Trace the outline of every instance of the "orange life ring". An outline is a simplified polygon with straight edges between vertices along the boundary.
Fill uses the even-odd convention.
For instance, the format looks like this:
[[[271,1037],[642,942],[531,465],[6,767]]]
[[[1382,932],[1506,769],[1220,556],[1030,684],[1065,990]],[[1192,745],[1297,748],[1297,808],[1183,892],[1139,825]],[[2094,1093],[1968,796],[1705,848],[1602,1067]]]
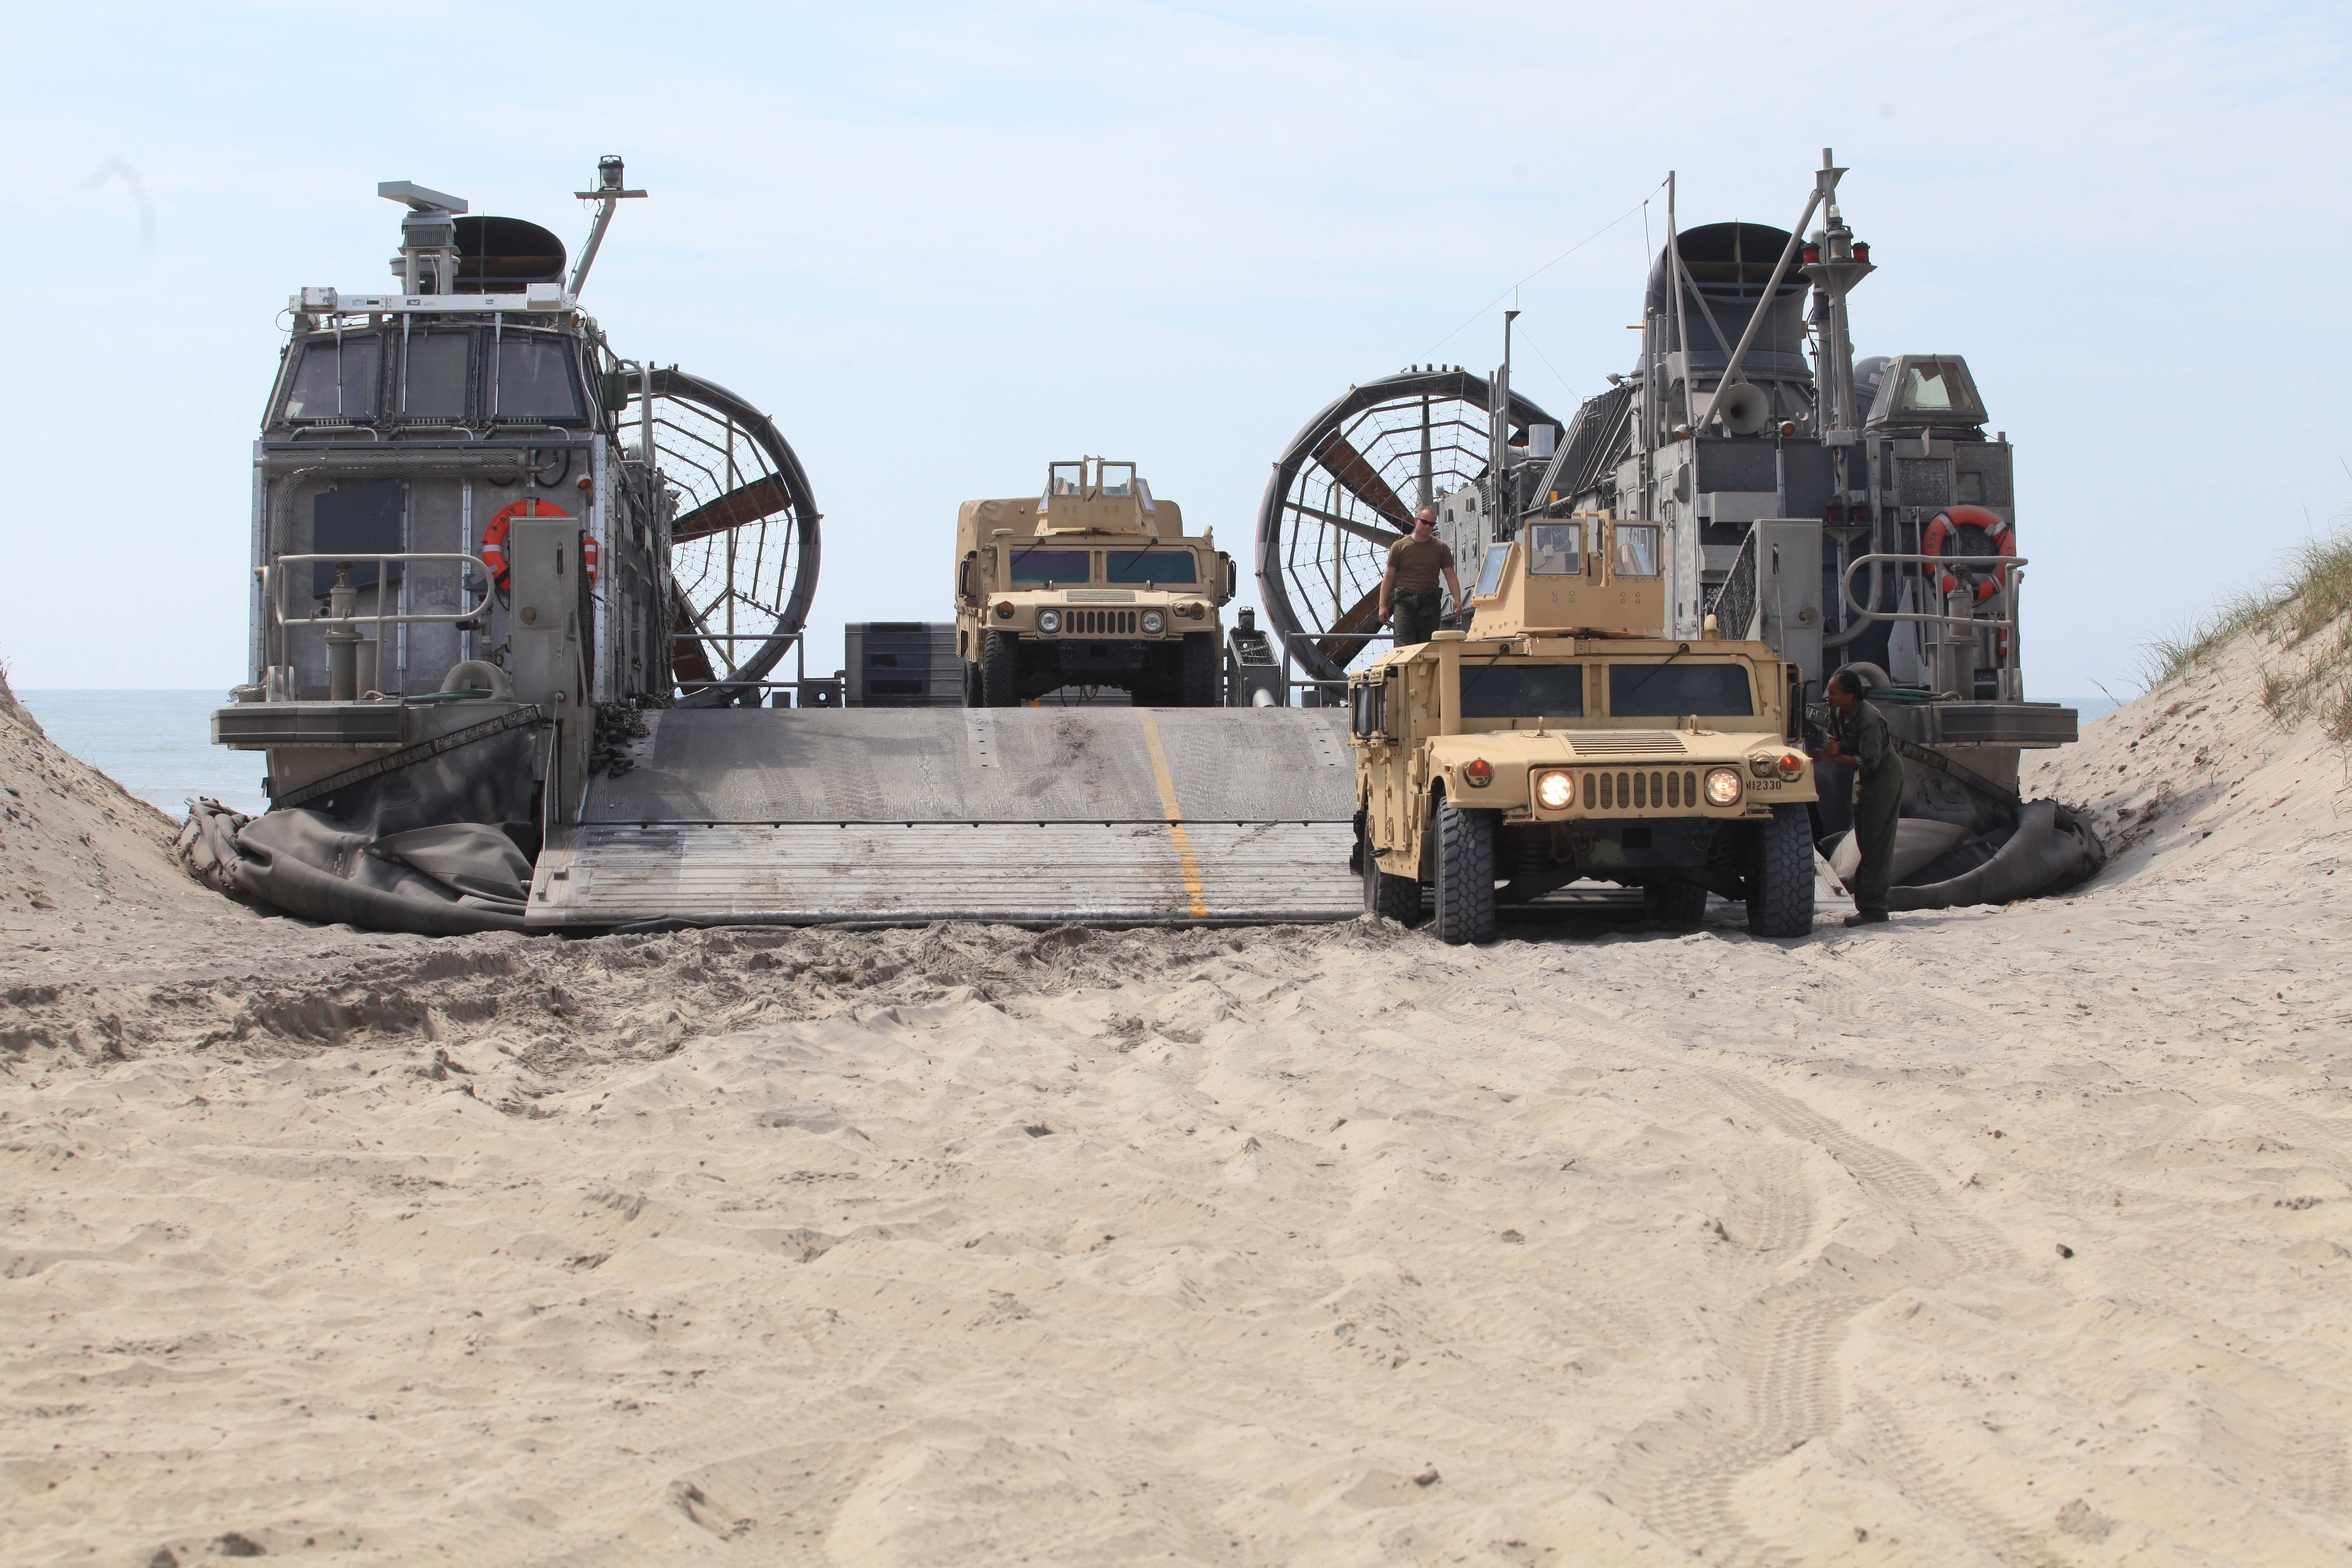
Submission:
[[[2007,556],[2015,553],[2013,525],[1985,507],[1963,503],[1948,508],[1931,521],[1921,537],[1921,554],[1943,557],[1946,544],[1957,542],[1959,528],[1969,525],[1985,531],[1991,537],[1996,554]],[[1990,577],[1977,582],[1974,597],[1979,603],[1993,597],[2007,583],[2008,566],[1994,567]],[[1958,579],[1948,573],[1941,576],[1941,590],[1948,595],[1959,587]]]
[[[486,528],[479,549],[479,556],[491,569],[494,583],[499,591],[505,592],[509,589],[510,571],[503,548],[510,530],[510,521],[515,517],[570,517],[570,513],[541,498],[527,497],[503,508],[493,518]]]

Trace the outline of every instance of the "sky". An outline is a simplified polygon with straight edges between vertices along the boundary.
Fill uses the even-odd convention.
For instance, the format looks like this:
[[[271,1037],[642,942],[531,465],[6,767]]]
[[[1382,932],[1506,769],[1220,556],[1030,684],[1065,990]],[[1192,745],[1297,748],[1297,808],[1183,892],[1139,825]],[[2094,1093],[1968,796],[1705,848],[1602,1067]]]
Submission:
[[[844,621],[948,618],[953,516],[962,499],[1030,492],[1052,458],[1125,457],[1244,562],[1267,469],[1303,421],[1349,385],[1423,361],[1494,363],[1506,305],[1521,309],[1515,387],[1562,419],[1633,360],[1646,254],[1663,235],[1662,180],[1677,171],[1680,220],[1794,222],[1825,145],[1845,167],[1843,210],[1880,266],[1850,305],[1858,353],[1963,353],[2015,455],[2028,695],[2128,694],[2146,644],[2276,570],[2295,543],[2352,522],[2345,171],[2352,166],[2352,11],[2339,5],[483,5],[347,12],[291,5],[10,6],[0,23],[0,130],[11,164],[0,229],[7,357],[0,414],[20,453],[0,506],[0,657],[18,688],[221,687],[244,679],[251,447],[296,287],[383,288],[401,209],[373,195],[378,180],[410,179],[581,240],[596,157],[619,153],[649,200],[624,204],[583,300],[623,355],[680,363],[767,408],[808,468],[824,521],[810,667],[835,668]]]

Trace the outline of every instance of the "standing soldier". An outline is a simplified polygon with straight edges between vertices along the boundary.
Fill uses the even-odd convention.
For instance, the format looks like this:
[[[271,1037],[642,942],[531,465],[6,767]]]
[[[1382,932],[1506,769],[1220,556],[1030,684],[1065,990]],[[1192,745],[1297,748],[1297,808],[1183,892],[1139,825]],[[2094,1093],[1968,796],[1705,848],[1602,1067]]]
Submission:
[[[1855,767],[1853,824],[1861,861],[1850,886],[1857,910],[1843,921],[1848,927],[1887,921],[1887,900],[1905,775],[1883,715],[1863,698],[1866,686],[1849,669],[1839,669],[1828,680],[1823,695],[1832,710],[1828,740],[1811,754],[1816,761],[1843,762]]]
[[[1441,573],[1457,608],[1463,601],[1451,547],[1434,536],[1435,507],[1424,504],[1418,510],[1412,533],[1391,545],[1380,592],[1380,613],[1383,624],[1393,618],[1393,646],[1401,647],[1426,642],[1439,627],[1443,610],[1438,586]]]

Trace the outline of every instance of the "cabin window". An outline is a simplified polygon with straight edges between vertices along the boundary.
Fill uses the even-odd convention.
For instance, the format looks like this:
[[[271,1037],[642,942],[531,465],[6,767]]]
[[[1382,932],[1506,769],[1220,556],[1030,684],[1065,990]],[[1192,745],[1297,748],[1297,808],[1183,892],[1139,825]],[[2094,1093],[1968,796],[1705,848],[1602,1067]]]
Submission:
[[[508,336],[497,342],[489,389],[491,417],[502,420],[577,421],[583,417],[578,390],[572,374],[569,346],[562,342]]]
[[[1487,546],[1475,590],[1475,597],[1487,597],[1498,593],[1511,546],[1507,543],[1496,543]]]
[[[1113,550],[1106,552],[1106,583],[1116,584],[1196,584],[1199,580],[1195,558],[1188,549],[1139,551]]]
[[[1045,494],[1047,500],[1056,496],[1078,496],[1083,480],[1083,464],[1074,463],[1054,463],[1049,468],[1049,481]]]
[[[1527,530],[1529,556],[1528,572],[1536,575],[1582,575],[1583,570],[1581,556],[1581,526],[1574,522],[1530,524]]]
[[[1100,494],[1107,497],[1127,498],[1132,496],[1135,479],[1134,466],[1130,464],[1117,464],[1106,462],[1100,466]]]
[[[440,331],[410,334],[403,343],[404,365],[397,407],[402,418],[461,422],[466,420],[471,333]]]
[[[1948,416],[1940,422],[1957,425],[1980,423],[1986,416],[1964,363],[1958,360],[1920,359],[1905,362],[1895,408],[1902,414]]]
[[[1581,717],[1584,711],[1584,673],[1582,665],[1480,664],[1465,659],[1460,670],[1460,713],[1464,719],[1529,719]]]
[[[322,334],[305,340],[286,406],[286,419],[371,421],[376,415],[383,344],[375,333],[336,336]]]
[[[1655,524],[1621,524],[1613,528],[1615,548],[1612,575],[1618,577],[1655,577],[1660,575],[1659,527]]]
[[[1756,711],[1747,668],[1744,664],[1664,662],[1646,664],[1620,663],[1610,666],[1609,683],[1610,713],[1612,717],[1752,716]]]
[[[1900,406],[1906,412],[1941,412],[1950,410],[1955,405],[1944,369],[1939,363],[1912,365],[1907,370],[1901,394]]]
[[[1013,551],[1010,576],[1013,585],[1085,584],[1091,580],[1091,552],[1047,549],[1034,547]]]

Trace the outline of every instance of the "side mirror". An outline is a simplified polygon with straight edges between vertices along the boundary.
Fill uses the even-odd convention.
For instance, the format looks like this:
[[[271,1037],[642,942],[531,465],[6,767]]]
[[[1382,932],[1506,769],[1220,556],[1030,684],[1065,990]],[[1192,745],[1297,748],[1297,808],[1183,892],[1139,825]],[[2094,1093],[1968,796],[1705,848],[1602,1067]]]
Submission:
[[[1225,596],[1229,599],[1238,595],[1238,566],[1230,555],[1220,552],[1225,567]]]
[[[961,599],[971,600],[976,596],[971,580],[971,571],[977,557],[977,552],[969,552],[958,567],[958,595]]]
[[[610,369],[603,374],[601,394],[602,407],[608,412],[619,412],[626,409],[630,395],[628,372]]]

